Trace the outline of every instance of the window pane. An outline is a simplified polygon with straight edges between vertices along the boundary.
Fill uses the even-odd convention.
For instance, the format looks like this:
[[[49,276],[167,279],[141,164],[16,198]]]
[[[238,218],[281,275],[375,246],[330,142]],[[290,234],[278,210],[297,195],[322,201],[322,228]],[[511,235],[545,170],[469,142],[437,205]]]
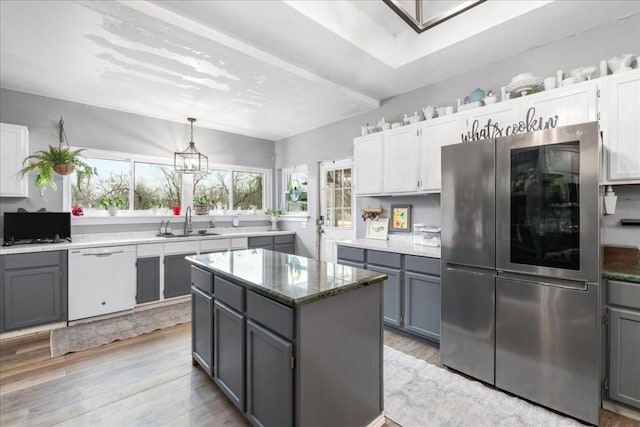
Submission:
[[[351,183],[351,169],[344,169],[343,172],[343,183],[344,187],[348,187],[350,188],[352,184]]]
[[[130,161],[110,160],[86,157],[85,160],[87,164],[97,169],[98,175],[92,177],[90,181],[83,180],[78,187],[75,173],[71,176],[72,188],[72,205],[80,205],[88,209],[92,208],[101,209],[99,201],[104,197],[114,198],[118,197],[122,199],[123,203],[120,209],[129,209],[130,171]]]
[[[350,209],[351,209],[351,188],[345,188],[344,191],[344,207]]]
[[[134,162],[135,179],[134,186],[134,210],[145,210],[155,208],[169,209],[176,204],[180,204],[181,188],[181,175],[175,171],[173,167],[168,165],[157,164],[138,162]]]
[[[307,184],[308,172],[294,172],[289,174],[288,173],[287,186],[287,200],[286,211],[289,213],[294,213],[307,212]]]
[[[335,174],[333,170],[327,172],[327,187],[333,187],[335,182]]]
[[[343,203],[342,200],[342,191],[341,189],[337,189],[334,193],[334,204],[335,208],[342,208]]]
[[[342,179],[342,170],[336,170],[335,173],[336,187],[340,188],[341,187],[343,186]]]
[[[208,201],[210,209],[217,209],[215,210],[227,209],[229,206],[230,182],[231,172],[222,170],[210,170],[207,174],[197,175],[194,176],[194,187],[193,191],[194,197],[194,203],[200,201]]]
[[[263,174],[259,173],[243,172],[239,172],[233,171],[233,208],[236,209],[240,208],[245,209],[250,209],[254,207],[259,210],[263,209]]]

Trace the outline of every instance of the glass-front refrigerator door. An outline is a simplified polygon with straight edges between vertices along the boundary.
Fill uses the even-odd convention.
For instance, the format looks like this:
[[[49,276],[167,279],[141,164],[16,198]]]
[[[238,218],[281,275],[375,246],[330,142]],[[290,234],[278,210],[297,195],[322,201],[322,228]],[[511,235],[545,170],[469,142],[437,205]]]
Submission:
[[[497,269],[507,271],[526,273],[571,280],[588,281],[597,280],[599,247],[598,214],[598,133],[596,123],[578,125],[514,136],[497,140],[497,158],[496,167]]]

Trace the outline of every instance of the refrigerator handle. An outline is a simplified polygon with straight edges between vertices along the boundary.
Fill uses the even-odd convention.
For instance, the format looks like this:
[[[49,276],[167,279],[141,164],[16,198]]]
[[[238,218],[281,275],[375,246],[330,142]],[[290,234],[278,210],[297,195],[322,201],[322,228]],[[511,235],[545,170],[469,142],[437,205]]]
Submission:
[[[502,271],[498,271],[498,277],[503,279],[520,283],[527,285],[534,285],[549,286],[579,291],[588,291],[589,282],[581,281],[573,281],[561,279],[545,278],[537,277]]]
[[[448,271],[452,271],[457,272],[474,275],[479,275],[484,276],[491,275],[495,275],[495,270],[492,268],[484,268],[472,266],[457,264],[447,263],[446,268]]]

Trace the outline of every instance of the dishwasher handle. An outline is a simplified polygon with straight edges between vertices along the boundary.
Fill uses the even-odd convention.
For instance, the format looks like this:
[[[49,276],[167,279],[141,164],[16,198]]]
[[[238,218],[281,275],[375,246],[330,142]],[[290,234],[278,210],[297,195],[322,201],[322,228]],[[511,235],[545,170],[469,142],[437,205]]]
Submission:
[[[84,256],[89,256],[104,257],[108,257],[114,254],[123,253],[125,252],[121,250],[119,251],[108,252],[96,253],[86,253],[81,255]]]

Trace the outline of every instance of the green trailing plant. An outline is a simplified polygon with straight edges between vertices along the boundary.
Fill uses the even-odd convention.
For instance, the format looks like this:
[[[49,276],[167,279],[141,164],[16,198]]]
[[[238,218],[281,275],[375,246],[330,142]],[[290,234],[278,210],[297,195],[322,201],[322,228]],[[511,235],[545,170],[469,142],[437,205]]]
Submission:
[[[24,159],[23,164],[30,162],[20,171],[23,175],[35,170],[37,170],[36,185],[39,190],[40,196],[44,198],[44,193],[47,187],[57,189],[54,178],[57,169],[60,169],[60,165],[71,165],[72,167],[68,173],[72,173],[75,167],[78,186],[85,179],[89,180],[93,175],[97,175],[97,170],[81,160],[82,156],[80,154],[84,149],[71,150],[69,147],[59,147],[49,146],[48,150],[44,150],[38,151],[28,156]]]
[[[124,202],[122,198],[118,197],[111,198],[109,197],[102,197],[99,202],[101,206],[102,206],[106,209],[110,208],[110,207],[114,206],[119,208],[119,207],[123,206]]]
[[[280,209],[277,209],[273,210],[266,210],[264,211],[265,215],[273,217],[276,216],[280,216],[282,212],[281,211]]]
[[[206,197],[201,197],[194,201],[194,205],[196,206],[203,207],[207,207],[211,205],[211,201]]]

